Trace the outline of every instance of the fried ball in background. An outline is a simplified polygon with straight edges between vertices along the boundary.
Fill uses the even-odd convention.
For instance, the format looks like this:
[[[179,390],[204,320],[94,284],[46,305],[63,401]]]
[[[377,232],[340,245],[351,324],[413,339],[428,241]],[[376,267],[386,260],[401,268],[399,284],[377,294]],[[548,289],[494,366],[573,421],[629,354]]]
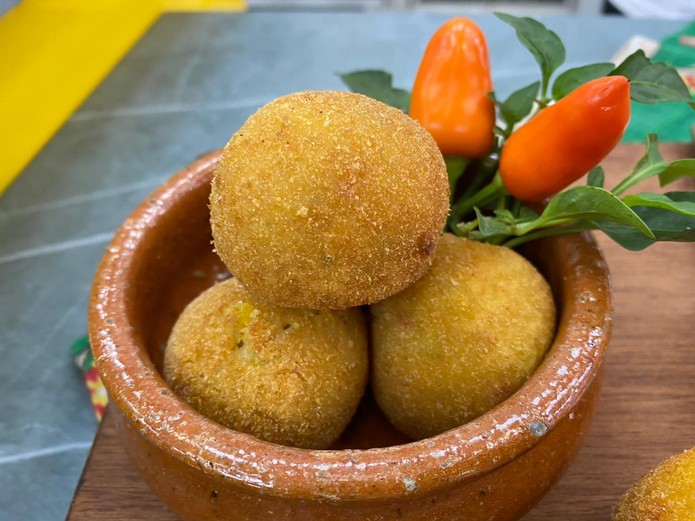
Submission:
[[[556,312],[550,288],[545,280],[527,260],[512,250],[445,234],[440,242],[436,259],[430,271],[416,283],[402,292],[370,307],[373,352],[372,385],[376,400],[394,426],[414,439],[432,436],[472,420],[506,399],[523,384],[539,364],[554,337]]]
[[[273,101],[252,115],[226,146],[214,177],[210,202],[214,247],[227,267],[250,291],[279,306],[319,309],[343,309],[377,301],[398,292],[419,278],[430,267],[448,212],[449,190],[445,163],[432,137],[415,121],[401,111],[367,97],[349,92],[311,91],[289,95]]]
[[[695,447],[680,454],[671,457],[660,464],[634,485],[621,499],[613,513],[613,521],[692,521],[695,517]]]
[[[338,438],[351,419],[365,388],[368,375],[367,331],[364,317],[359,309],[340,311],[316,311],[281,308],[264,303],[247,291],[236,279],[232,278],[213,286],[188,305],[174,326],[165,352],[164,377],[173,390],[199,412],[225,426],[279,444],[308,448],[325,448]]]

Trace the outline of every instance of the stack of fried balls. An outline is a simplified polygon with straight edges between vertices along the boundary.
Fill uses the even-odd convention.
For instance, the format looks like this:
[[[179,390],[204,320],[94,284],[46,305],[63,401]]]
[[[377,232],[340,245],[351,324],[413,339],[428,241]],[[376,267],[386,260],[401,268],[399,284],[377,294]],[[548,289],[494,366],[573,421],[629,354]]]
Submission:
[[[399,110],[359,94],[310,90],[278,98],[252,115],[226,146],[213,178],[210,208],[215,251],[234,276],[208,289],[188,305],[173,328],[165,353],[164,376],[174,391],[201,413],[223,425],[274,443],[307,448],[330,448],[349,423],[368,385],[381,409],[394,426],[413,439],[432,436],[477,417],[509,397],[529,378],[551,344],[555,329],[555,308],[549,285],[530,263],[514,251],[442,233],[449,213],[449,185],[445,163],[432,137],[413,119]]]

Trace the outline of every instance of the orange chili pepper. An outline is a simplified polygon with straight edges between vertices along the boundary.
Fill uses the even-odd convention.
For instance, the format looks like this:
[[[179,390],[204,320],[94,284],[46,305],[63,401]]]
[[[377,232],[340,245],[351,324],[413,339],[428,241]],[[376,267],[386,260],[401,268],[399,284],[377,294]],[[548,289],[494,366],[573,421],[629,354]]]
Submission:
[[[593,80],[579,87],[556,103],[542,110],[510,136],[502,148],[499,169],[502,180],[507,190],[515,197],[524,201],[539,202],[563,189],[593,168],[617,145],[625,131],[630,116],[630,91],[628,79],[622,76],[609,76]]]
[[[491,150],[494,140],[495,110],[493,101],[486,95],[493,90],[487,46],[484,34],[474,21],[460,17],[449,20],[436,31],[429,42],[422,59],[411,94],[410,115],[421,123],[433,136],[443,154],[461,155],[472,158],[479,157]]]

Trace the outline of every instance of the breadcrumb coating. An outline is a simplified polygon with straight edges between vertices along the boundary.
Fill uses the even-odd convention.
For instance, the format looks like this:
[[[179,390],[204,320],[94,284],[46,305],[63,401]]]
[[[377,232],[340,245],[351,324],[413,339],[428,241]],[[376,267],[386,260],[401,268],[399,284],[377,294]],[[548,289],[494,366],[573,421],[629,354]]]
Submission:
[[[525,382],[539,364],[554,337],[556,311],[550,288],[546,281],[528,261],[512,250],[445,234],[440,242],[437,256],[431,269],[424,277],[404,291],[370,307],[373,357],[372,385],[376,400],[394,426],[410,437],[417,439],[435,435],[474,419],[509,397]]]
[[[252,115],[226,146],[214,177],[210,201],[212,229],[216,251],[233,274],[253,292],[276,305],[317,309],[341,309],[376,302],[401,290],[422,276],[431,264],[448,213],[449,185],[444,161],[433,139],[415,120],[396,109],[362,95],[337,91],[308,91],[289,95],[271,102]]]
[[[621,499],[613,512],[613,521],[692,521],[695,517],[695,447],[680,454],[671,457],[664,461],[635,484]]]
[[[225,426],[279,444],[308,448],[326,448],[338,438],[354,414],[366,384],[368,373],[367,329],[361,310],[329,311],[296,310],[269,305],[248,292],[236,279],[232,278],[213,286],[188,305],[177,321],[170,336],[164,358],[164,377],[173,390],[199,412]]]

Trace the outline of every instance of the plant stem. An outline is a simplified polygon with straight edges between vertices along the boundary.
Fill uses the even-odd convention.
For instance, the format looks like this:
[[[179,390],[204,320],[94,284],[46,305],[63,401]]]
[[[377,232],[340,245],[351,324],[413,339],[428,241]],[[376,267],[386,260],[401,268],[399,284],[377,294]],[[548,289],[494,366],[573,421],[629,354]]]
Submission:
[[[482,207],[498,198],[507,194],[498,171],[490,183],[471,196],[467,198],[462,197],[453,208],[450,220],[457,220],[465,215],[475,207]]]
[[[470,162],[470,159],[462,156],[448,156],[444,157],[447,170],[450,188],[450,197],[453,199],[456,189],[457,182]]]
[[[475,220],[464,223],[449,223],[449,227],[454,234],[460,237],[470,237],[471,233],[475,231],[478,226],[478,219],[473,219]]]
[[[588,230],[595,230],[599,228],[594,223],[585,221],[581,221],[571,225],[559,227],[548,228],[544,228],[532,233],[528,233],[520,236],[514,237],[503,243],[502,245],[506,247],[513,248],[530,241],[544,237],[578,232]]]
[[[660,162],[635,172],[632,172],[619,182],[611,191],[614,195],[619,196],[631,187],[648,178],[658,174],[669,164],[665,162]]]

